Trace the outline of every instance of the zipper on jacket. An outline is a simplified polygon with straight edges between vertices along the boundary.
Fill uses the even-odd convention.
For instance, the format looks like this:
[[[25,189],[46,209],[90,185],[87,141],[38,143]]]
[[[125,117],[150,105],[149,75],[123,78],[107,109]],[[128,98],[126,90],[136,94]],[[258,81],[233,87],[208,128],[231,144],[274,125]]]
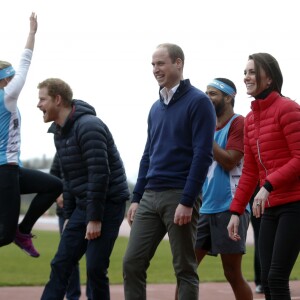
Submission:
[[[258,154],[259,160],[261,164],[265,171],[266,175],[267,178],[268,172],[262,161],[260,153],[259,143],[259,139],[256,140]],[[270,207],[269,199],[267,197],[268,206]]]

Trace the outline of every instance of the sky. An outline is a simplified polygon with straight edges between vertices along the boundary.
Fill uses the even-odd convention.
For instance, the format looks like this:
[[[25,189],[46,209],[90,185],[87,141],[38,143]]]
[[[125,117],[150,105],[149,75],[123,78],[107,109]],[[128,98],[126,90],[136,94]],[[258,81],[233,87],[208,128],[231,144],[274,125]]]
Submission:
[[[175,0],[112,0],[108,1],[90,0],[83,1],[75,0],[11,0],[2,5],[0,22],[1,40],[0,59],[8,61],[17,66],[28,35],[30,14],[33,10],[38,15],[38,29],[32,62],[25,85],[20,95],[18,104],[22,118],[21,132],[22,136],[21,153],[21,160],[46,157],[51,159],[55,152],[52,134],[46,133],[50,123],[43,123],[42,112],[37,109],[38,95],[37,84],[48,77],[58,77],[69,83],[73,91],[74,98],[84,100],[94,106],[98,115],[110,128],[124,163],[128,178],[132,183],[136,180],[140,159],[145,145],[148,113],[153,102],[158,99],[158,85],[153,75],[151,61],[153,53],[157,45],[165,42],[176,43],[184,50],[185,56],[184,78],[189,79],[193,85],[205,92],[208,83],[215,77],[225,77],[231,79],[237,87],[235,112],[245,116],[250,110],[251,100],[247,94],[243,81],[243,72],[250,54],[258,52],[267,52],[273,55],[278,61],[284,77],[283,94],[299,102],[300,28],[297,1],[291,0],[254,0],[245,2],[240,0],[187,0],[183,1]]]

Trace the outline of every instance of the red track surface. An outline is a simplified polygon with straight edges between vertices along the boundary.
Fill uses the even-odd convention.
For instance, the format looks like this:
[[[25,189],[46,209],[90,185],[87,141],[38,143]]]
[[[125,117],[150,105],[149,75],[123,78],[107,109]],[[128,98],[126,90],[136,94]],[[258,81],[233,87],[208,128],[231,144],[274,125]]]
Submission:
[[[227,283],[200,283],[200,300],[234,300],[234,296],[230,287]],[[0,300],[36,300],[40,299],[41,294],[43,290],[43,287],[2,287],[0,290]],[[160,284],[156,285],[150,284],[147,288],[147,300],[173,300],[174,296],[175,284]],[[111,300],[124,300],[123,287],[122,285],[111,285]],[[291,281],[290,285],[293,300],[300,300],[300,281]],[[254,300],[264,299],[263,295],[254,293]],[[254,292],[254,285],[252,282],[251,286]],[[83,295],[85,291],[85,287],[82,287]],[[86,299],[86,297],[82,296],[81,299],[82,300]]]

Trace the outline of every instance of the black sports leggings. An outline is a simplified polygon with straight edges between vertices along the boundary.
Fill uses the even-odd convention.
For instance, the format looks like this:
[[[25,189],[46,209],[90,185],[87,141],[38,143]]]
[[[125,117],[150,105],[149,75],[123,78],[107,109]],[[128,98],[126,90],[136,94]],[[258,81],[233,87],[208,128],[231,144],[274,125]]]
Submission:
[[[259,249],[262,269],[261,276],[262,284],[265,292],[266,300],[290,300],[289,278],[294,265],[298,256],[300,248],[300,201],[266,209],[262,217],[259,238]]]
[[[261,284],[261,267],[259,253],[258,241],[259,237],[259,232],[260,228],[261,218],[256,218],[253,214],[252,207],[254,199],[255,196],[260,189],[259,185],[256,189],[249,202],[251,210],[251,216],[250,220],[253,228],[254,238],[254,281],[256,286]]]
[[[15,165],[2,165],[0,168],[0,247],[8,244],[13,241],[18,223],[18,221],[20,210],[20,194],[36,194],[31,203],[28,210],[19,226],[20,231],[23,233],[30,233],[35,223],[51,206],[62,191],[62,183],[60,179],[52,175],[36,170],[21,168]]]

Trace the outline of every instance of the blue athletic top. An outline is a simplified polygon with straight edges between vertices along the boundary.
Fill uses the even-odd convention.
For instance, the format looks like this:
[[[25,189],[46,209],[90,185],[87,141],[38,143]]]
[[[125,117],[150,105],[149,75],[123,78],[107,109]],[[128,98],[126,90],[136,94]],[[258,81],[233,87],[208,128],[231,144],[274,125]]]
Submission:
[[[19,161],[20,127],[20,115],[18,109],[11,111],[8,110],[5,105],[4,95],[4,91],[2,88],[0,91],[0,152],[0,165],[11,163],[16,163]]]
[[[20,158],[20,141],[21,143],[20,132],[21,117],[17,105],[17,101],[20,93],[25,83],[32,56],[32,50],[28,49],[24,49],[21,58],[19,66],[14,76],[7,86],[3,89],[0,89],[0,165],[8,164],[9,163],[13,163],[21,165]]]
[[[221,165],[214,161],[210,167],[205,181],[203,187],[203,196],[202,205],[200,209],[200,213],[207,214],[217,213],[229,210],[230,205],[237,187],[239,179],[242,173],[243,159],[230,171],[225,171]],[[239,115],[235,114],[230,120],[221,130],[215,131],[214,138],[216,142],[221,148],[226,149],[227,142],[228,138],[228,134],[232,123]]]

